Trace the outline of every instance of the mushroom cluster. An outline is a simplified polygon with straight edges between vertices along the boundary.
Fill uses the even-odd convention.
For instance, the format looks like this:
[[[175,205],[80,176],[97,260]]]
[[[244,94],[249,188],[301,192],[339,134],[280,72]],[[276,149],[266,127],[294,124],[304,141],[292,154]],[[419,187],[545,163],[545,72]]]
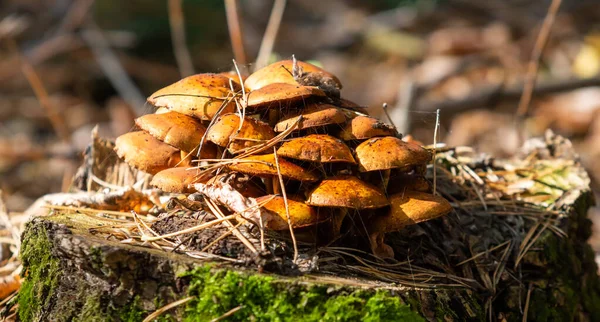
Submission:
[[[211,183],[226,175],[237,179],[236,189],[247,198],[253,198],[275,217],[265,227],[274,230],[288,230],[288,215],[293,228],[302,228],[326,222],[330,228],[328,238],[335,238],[355,227],[367,235],[373,253],[382,257],[394,256],[392,249],[384,243],[384,234],[450,213],[451,206],[444,198],[428,193],[429,185],[424,176],[426,165],[431,159],[431,153],[416,143],[404,141],[395,128],[370,116],[365,108],[340,97],[341,83],[337,77],[316,66],[293,59],[277,62],[255,72],[243,80],[234,73],[200,74],[187,77],[152,94],[147,101],[159,109],[154,113],[136,119],[139,130],[117,137],[115,151],[131,166],[154,175],[151,184],[167,192],[176,193],[194,192],[193,183]],[[212,172],[190,169],[193,164],[204,161],[223,164]]]

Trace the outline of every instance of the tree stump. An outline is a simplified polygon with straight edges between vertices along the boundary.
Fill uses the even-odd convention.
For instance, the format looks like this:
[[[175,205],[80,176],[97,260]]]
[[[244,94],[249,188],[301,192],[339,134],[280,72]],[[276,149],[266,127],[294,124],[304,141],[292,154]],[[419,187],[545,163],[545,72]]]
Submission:
[[[513,179],[506,173],[509,161],[474,158],[465,161],[457,156],[457,150],[438,151],[436,162],[440,167],[436,175],[437,191],[453,202],[454,214],[388,236],[386,240],[394,249],[398,262],[376,261],[369,257],[340,257],[318,269],[290,274],[219,260],[199,260],[181,253],[131,245],[110,235],[96,233],[97,229],[108,225],[104,219],[69,210],[54,210],[48,215],[35,217],[28,224],[22,238],[22,254],[24,282],[18,297],[18,315],[21,320],[141,321],[151,313],[171,303],[175,306],[159,315],[158,320],[209,321],[220,317],[227,320],[368,321],[474,321],[487,320],[516,321],[524,318],[530,321],[600,321],[600,284],[593,252],[587,241],[591,233],[591,223],[587,218],[587,211],[593,202],[586,177],[566,141],[550,135],[525,152],[529,155],[534,149],[537,157],[511,162],[530,172],[526,173],[515,170]],[[441,171],[464,166],[473,169],[505,169],[494,173],[495,177],[462,178],[452,171]],[[502,190],[503,194],[490,197],[490,193]],[[479,180],[485,181],[473,190]],[[407,272],[406,279],[398,272]]]

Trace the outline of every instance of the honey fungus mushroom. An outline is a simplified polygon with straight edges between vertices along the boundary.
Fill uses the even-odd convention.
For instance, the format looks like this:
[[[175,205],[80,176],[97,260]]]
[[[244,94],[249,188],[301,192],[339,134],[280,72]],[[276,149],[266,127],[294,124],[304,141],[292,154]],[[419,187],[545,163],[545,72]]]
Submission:
[[[367,116],[359,115],[354,117],[348,122],[338,136],[345,141],[371,139],[369,138],[384,136],[397,136],[398,134],[397,130],[392,125],[382,122],[375,118]]]
[[[287,199],[290,219],[292,228],[300,228],[313,225],[327,218],[324,216],[319,217],[314,208],[300,201],[295,200],[294,196]],[[287,218],[287,213],[285,205],[285,201],[282,196],[274,195],[267,195],[255,199],[265,209],[276,214],[267,224],[266,227],[273,230],[285,230],[289,229]]]
[[[312,104],[299,111],[284,114],[280,121],[275,126],[275,132],[283,132],[297,123],[299,118],[302,117],[301,121],[298,124],[297,130],[319,127],[334,124],[341,124],[346,122],[347,120],[346,116],[342,109],[329,104],[318,103],[316,104]]]
[[[199,147],[201,139],[206,131],[206,127],[198,120],[183,114],[175,112],[168,112],[159,114],[148,114],[140,117],[135,120],[135,124],[140,128],[153,136],[159,140],[172,146],[184,152],[181,158],[190,157],[189,155]],[[200,156],[202,158],[214,158],[216,155],[216,149],[214,145],[210,144],[204,144]]]
[[[407,226],[416,224],[443,216],[449,213],[453,209],[448,201],[442,197],[427,193],[412,191],[406,191],[390,196],[390,211],[385,215],[372,217],[368,226],[369,238],[373,253],[378,256],[384,258],[390,258],[394,256],[392,248],[384,243],[384,237],[385,233],[398,231]]]
[[[322,134],[313,134],[303,137],[295,138],[283,143],[277,151],[277,154],[284,157],[306,161],[325,163],[334,162],[356,163],[349,147],[340,140],[328,135]]]
[[[172,146],[162,142],[151,135],[143,131],[136,131],[127,133],[120,136],[116,139],[115,146],[115,150],[118,156],[123,159],[131,166],[151,174],[155,174],[162,170],[176,166],[181,162],[180,151]]]
[[[360,210],[381,208],[390,205],[383,191],[361,180],[354,176],[345,175],[327,178],[320,182],[309,194],[306,204],[313,206],[326,207],[336,207],[341,211],[332,218],[333,232],[335,236],[339,235],[342,223],[349,209]]]
[[[327,92],[331,92],[335,96],[339,96],[339,91],[343,86],[336,76],[312,64],[296,60],[285,60],[271,64],[256,71],[245,80],[244,84],[246,88],[252,91],[257,90],[274,83],[283,83],[293,85],[315,86]]]
[[[226,114],[219,117],[208,132],[207,137],[208,140],[222,147],[227,147],[231,153],[237,153],[244,149],[260,144],[271,139],[275,136],[275,132],[268,124],[254,118],[245,116],[240,128],[240,123],[241,117],[236,114]]]
[[[233,163],[227,167],[232,170],[247,174],[265,177],[273,177],[278,176],[278,171],[274,154],[267,154],[265,155],[258,155],[250,156],[245,158],[237,159],[238,163]],[[282,177],[289,179],[300,181],[315,182],[320,178],[315,174],[282,158],[278,158],[279,167]]]
[[[197,169],[191,169],[187,167],[176,167],[163,170],[155,174],[151,180],[150,184],[166,192],[175,193],[189,193],[194,191],[191,185],[195,183],[208,181],[212,176],[206,173],[200,174]]]
[[[269,108],[267,107],[278,108],[282,106],[288,106],[295,102],[307,100],[314,97],[324,97],[325,93],[317,88],[315,87],[294,85],[279,83],[274,83],[250,92],[247,97],[246,104],[248,108],[252,109]]]
[[[221,108],[223,113],[232,113],[235,109],[235,103],[232,99],[234,94],[231,90],[230,85],[230,79],[223,75],[206,73],[194,75],[184,78],[177,82],[161,89],[152,94],[147,100],[151,104],[157,107],[165,107],[173,111],[184,114],[203,120],[211,120]],[[235,88],[236,83],[232,83],[236,92],[240,87]]]
[[[356,156],[360,171],[363,172],[379,170],[386,170],[394,168],[400,168],[425,164],[431,160],[431,153],[417,144],[407,143],[396,137],[391,137],[381,137],[373,138],[363,142],[355,148]]]

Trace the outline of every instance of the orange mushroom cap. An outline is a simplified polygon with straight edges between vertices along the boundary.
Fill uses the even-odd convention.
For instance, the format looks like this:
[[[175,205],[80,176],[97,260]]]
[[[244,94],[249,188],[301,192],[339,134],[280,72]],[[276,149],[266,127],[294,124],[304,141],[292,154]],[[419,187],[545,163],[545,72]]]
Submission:
[[[229,100],[233,95],[230,88],[229,78],[223,75],[206,73],[208,74],[198,74],[184,78],[177,82],[161,89],[152,94],[147,101],[157,107],[166,107],[173,111],[195,117],[204,120],[209,120],[213,118],[219,109],[223,106],[223,112],[227,113],[235,111],[235,101]],[[233,88],[237,91],[240,88]]]
[[[136,168],[151,174],[155,174],[162,170],[176,166],[181,160],[180,155],[180,151],[169,145],[158,140],[148,133],[141,131],[131,132],[122,135],[117,138],[115,144],[115,150],[120,158],[122,158],[130,165]]]
[[[244,82],[245,87],[251,90],[256,90],[274,83],[282,83],[294,85],[309,85],[302,81],[308,77],[317,78],[340,89],[342,88],[341,82],[339,80],[336,76],[312,64],[300,61],[297,61],[296,70],[295,72],[293,60],[284,60],[272,64],[262,68],[250,75]]]
[[[319,217],[316,211],[311,206],[307,205],[303,202],[293,200],[293,197],[288,197],[288,206],[291,224],[293,228],[299,228],[309,226],[328,219],[324,216]],[[261,207],[278,215],[267,223],[267,228],[274,230],[285,230],[289,229],[287,219],[287,215],[284,198],[280,196],[271,195],[267,195],[255,199],[260,204],[268,200],[270,200]]]
[[[289,105],[296,102],[305,100],[314,97],[325,96],[324,92],[315,87],[294,85],[279,83],[273,83],[256,90],[252,91],[248,94],[246,103],[248,108],[278,107],[284,105],[288,106]]]
[[[300,116],[302,116],[302,120],[298,124],[297,130],[328,125],[345,123],[347,120],[346,116],[342,109],[341,109],[329,104],[311,104],[300,111],[294,112],[283,116],[280,122],[275,125],[275,132],[282,132],[295,124]]]
[[[254,118],[246,116],[240,130],[240,117],[236,114],[228,114],[220,116],[209,130],[207,135],[207,139],[216,144],[223,147],[229,146],[230,153],[236,153],[244,149],[260,144],[264,141],[272,139],[276,134],[268,124]]]
[[[327,207],[337,207],[357,209],[357,210],[379,208],[390,205],[383,191],[353,176],[337,176],[325,179],[315,188],[310,193],[307,201],[307,205]]]
[[[355,163],[352,153],[349,147],[340,140],[329,135],[314,134],[303,137],[295,138],[282,144],[282,145],[277,151],[278,155],[285,157],[301,160],[324,163],[333,162],[342,162]]]
[[[349,122],[346,125],[340,133],[340,138],[347,141],[352,140],[361,140],[381,136],[394,136],[399,135],[397,131],[392,125],[382,122],[377,119],[372,117],[359,115],[355,117]]]
[[[200,182],[205,182],[211,178],[211,175],[207,174],[198,175],[198,169],[190,169],[187,167],[176,167],[163,170],[155,174],[150,183],[152,185],[166,192],[175,193],[188,193],[195,190],[189,185]]]
[[[135,121],[136,125],[156,138],[183,151],[192,151],[198,147],[202,137],[206,131],[206,127],[199,121],[189,116],[175,112],[169,112],[162,114],[148,114],[138,118]]]
[[[431,153],[416,144],[407,143],[396,137],[378,137],[362,142],[356,149],[356,159],[359,164],[359,169],[361,172],[390,169],[425,164],[431,160]]]
[[[231,170],[253,175],[273,177],[278,175],[278,173],[274,154],[268,154],[264,155],[256,155],[238,159],[241,162],[232,164],[228,166]],[[304,181],[313,182],[318,180],[320,178],[315,174],[278,156],[280,170],[282,177],[300,181]]]

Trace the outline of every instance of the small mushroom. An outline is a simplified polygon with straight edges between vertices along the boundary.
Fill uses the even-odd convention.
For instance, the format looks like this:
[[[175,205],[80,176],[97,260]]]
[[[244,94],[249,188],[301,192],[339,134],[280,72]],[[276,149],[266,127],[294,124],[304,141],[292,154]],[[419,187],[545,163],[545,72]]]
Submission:
[[[161,114],[150,114],[140,117],[135,120],[136,125],[156,138],[163,142],[183,151],[191,152],[197,149],[203,136],[206,131],[206,127],[199,121],[189,116],[175,112],[170,112]],[[216,154],[215,147],[205,143],[200,158],[215,158]]]
[[[383,191],[353,176],[349,176],[345,175],[332,177],[325,179],[315,188],[310,192],[306,203],[313,206],[328,207],[336,207],[341,210],[333,219],[333,233],[335,237],[339,235],[342,223],[349,209],[353,209],[357,210],[381,208],[390,205]]]
[[[348,122],[339,135],[340,138],[346,141],[355,140],[362,140],[380,136],[397,136],[398,133],[394,126],[380,121],[377,119],[372,117],[359,115],[355,117],[349,122]]]
[[[293,228],[299,228],[313,225],[326,219],[328,219],[324,216],[319,217],[319,216],[313,207],[307,205],[303,202],[294,200],[294,197],[288,197],[288,206],[291,224]],[[255,199],[260,204],[268,200],[262,207],[267,210],[278,215],[273,217],[266,225],[266,227],[273,230],[288,230],[287,214],[285,206],[284,198],[280,196],[271,195],[267,195]]]
[[[276,107],[285,104],[289,104],[307,99],[313,97],[325,96],[325,93],[316,87],[294,85],[279,83],[273,83],[265,86],[259,89],[250,92],[247,96],[246,104],[248,108],[259,109],[257,108]]]
[[[123,159],[130,165],[140,170],[147,172],[151,174],[155,174],[162,170],[176,166],[181,160],[180,155],[180,151],[169,145],[160,141],[144,131],[128,132],[120,136],[116,139],[115,146],[115,150],[118,156]]]
[[[253,91],[264,87],[274,83],[282,83],[294,85],[298,85],[317,86],[321,88],[334,88],[338,90],[342,88],[341,83],[337,77],[330,73],[314,65],[305,62],[299,61],[288,60],[284,60],[272,64],[262,68],[255,72],[246,79],[244,83],[245,87]]]
[[[166,107],[173,111],[188,115],[203,120],[208,120],[212,119],[219,109],[223,106],[223,113],[229,113],[235,111],[235,103],[231,98],[233,94],[230,89],[229,78],[223,75],[206,73],[208,74],[198,74],[184,78],[177,82],[161,89],[154,93],[148,98],[148,102],[157,107]],[[239,90],[239,88],[235,88],[234,82],[234,90]]]
[[[433,219],[446,215],[453,209],[448,201],[442,197],[426,193],[413,191],[406,191],[404,192],[395,194],[390,197],[391,206],[388,214],[371,218],[368,227],[369,236],[373,253],[378,256],[384,258],[391,258],[394,254],[392,248],[384,243],[384,235],[388,232],[398,231],[407,226]]]
[[[251,117],[245,117],[240,130],[240,117],[236,114],[227,114],[219,117],[210,129],[207,135],[208,140],[222,147],[229,147],[229,151],[235,154],[246,148],[251,147],[273,138],[275,134],[272,128],[266,123]]]
[[[359,170],[362,172],[380,170],[388,170],[394,168],[400,168],[417,165],[425,164],[431,160],[431,153],[425,149],[415,144],[407,143],[396,137],[387,136],[389,137],[381,137],[373,138],[362,143],[356,149],[356,159],[359,165]]]
[[[277,150],[277,154],[289,158],[307,161],[324,163],[335,162],[340,162],[355,163],[352,153],[349,147],[340,140],[328,135],[314,134],[303,137],[295,138],[283,143],[281,147]]]
[[[163,170],[155,174],[150,183],[152,185],[166,192],[173,193],[190,193],[196,191],[189,185],[200,182],[204,183],[212,177],[208,174],[199,175],[198,169],[190,169],[187,167],[176,167]]]
[[[267,154],[265,155],[255,155],[244,158],[238,159],[240,162],[229,165],[229,169],[243,173],[260,176],[271,177],[278,176],[278,172],[274,154]],[[279,167],[282,177],[299,181],[316,182],[319,178],[316,174],[290,162],[282,158],[278,158]]]
[[[300,111],[288,114],[283,116],[280,122],[275,125],[275,132],[282,132],[296,123],[299,117],[302,116],[302,120],[299,122],[297,130],[323,126],[333,124],[338,124],[345,123],[347,120],[346,116],[342,109],[329,104],[313,104],[308,106]]]

